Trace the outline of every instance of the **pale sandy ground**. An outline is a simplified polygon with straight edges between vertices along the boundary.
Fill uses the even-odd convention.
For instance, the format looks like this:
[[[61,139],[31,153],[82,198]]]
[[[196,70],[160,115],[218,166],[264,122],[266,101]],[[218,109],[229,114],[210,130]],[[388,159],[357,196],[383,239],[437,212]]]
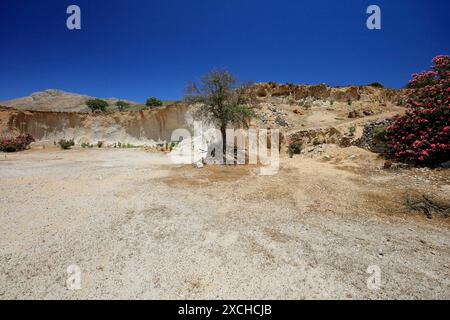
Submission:
[[[430,220],[418,213],[409,212],[404,205],[405,196],[429,192],[450,199],[449,170],[434,172],[415,170],[384,171],[378,169],[383,163],[373,154],[354,148],[339,150],[330,148],[331,159],[299,157],[282,160],[279,175],[259,176],[257,168],[241,167],[208,166],[202,169],[170,165],[162,154],[152,154],[139,150],[37,150],[0,156],[0,298],[79,299],[83,298],[210,299],[302,299],[306,298],[369,299],[409,299],[450,299],[450,231],[448,221],[438,216]],[[80,265],[82,288],[78,292],[66,289],[66,268],[72,264]],[[366,269],[372,265],[380,266],[382,274],[381,290],[368,290]]]

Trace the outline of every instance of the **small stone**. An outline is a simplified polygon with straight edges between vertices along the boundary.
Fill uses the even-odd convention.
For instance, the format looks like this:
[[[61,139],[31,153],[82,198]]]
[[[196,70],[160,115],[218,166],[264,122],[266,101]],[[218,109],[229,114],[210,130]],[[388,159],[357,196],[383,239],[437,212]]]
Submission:
[[[390,161],[385,161],[384,165],[383,166],[384,169],[390,169],[392,166],[392,162]]]
[[[204,166],[202,162],[197,162],[194,164],[195,168],[203,168]]]

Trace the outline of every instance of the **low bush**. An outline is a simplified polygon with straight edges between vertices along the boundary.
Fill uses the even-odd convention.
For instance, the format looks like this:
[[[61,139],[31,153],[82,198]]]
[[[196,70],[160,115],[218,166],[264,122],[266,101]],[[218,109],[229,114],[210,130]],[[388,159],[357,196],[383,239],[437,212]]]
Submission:
[[[388,125],[383,125],[385,126],[382,126],[375,128],[373,135],[374,138],[379,141],[385,141],[385,137],[387,132]]]
[[[109,105],[107,101],[100,99],[91,99],[86,101],[86,105],[90,108],[92,112],[99,111],[106,111],[106,109]]]
[[[118,107],[119,111],[124,111],[124,110],[129,108],[130,107],[130,103],[127,102],[122,100],[120,100],[116,102],[116,106]]]
[[[94,146],[94,145],[89,143],[83,142],[82,144],[81,142],[81,147],[84,148],[93,148]]]
[[[159,99],[155,97],[151,97],[146,100],[146,106],[151,108],[156,107],[158,107],[163,106],[163,102]]]
[[[303,137],[298,133],[297,133],[290,135],[288,138],[288,152],[290,157],[293,157],[294,154],[300,154],[302,150],[303,146]]]
[[[35,141],[35,139],[29,134],[20,134],[14,137],[4,137],[0,138],[0,151],[5,152],[13,152],[22,151],[28,148],[31,143]]]
[[[67,140],[65,139],[61,139],[58,141],[58,145],[59,145],[61,149],[65,150],[69,149],[73,146],[75,145],[74,140],[74,139]]]
[[[351,126],[350,126],[348,131],[350,136],[354,136],[355,132],[356,134],[356,130],[357,128],[355,124]]]
[[[384,85],[378,82],[374,82],[370,84],[369,85],[369,86],[374,87],[380,88],[384,88]]]

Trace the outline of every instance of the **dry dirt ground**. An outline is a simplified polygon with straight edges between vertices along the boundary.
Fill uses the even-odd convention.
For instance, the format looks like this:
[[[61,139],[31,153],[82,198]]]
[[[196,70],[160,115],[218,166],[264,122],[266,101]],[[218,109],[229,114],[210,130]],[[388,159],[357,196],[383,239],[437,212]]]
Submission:
[[[328,145],[325,153],[311,158],[307,155],[282,159],[279,173],[273,176],[259,176],[258,168],[245,166],[207,166],[203,169],[169,164],[165,155],[136,150],[95,149],[87,150],[32,150],[15,154],[0,154],[0,299],[33,298],[45,299],[124,298],[155,299],[305,299],[371,299],[450,299],[450,230],[448,220],[436,214],[431,220],[418,212],[411,212],[405,205],[406,198],[425,194],[446,200],[450,198],[450,175],[448,170],[421,170],[415,169],[381,170],[383,161],[373,154],[356,148],[338,149]],[[66,287],[67,267],[73,263],[81,267],[81,289],[73,292]],[[367,287],[368,267],[376,265],[381,269],[381,289],[373,290]]]

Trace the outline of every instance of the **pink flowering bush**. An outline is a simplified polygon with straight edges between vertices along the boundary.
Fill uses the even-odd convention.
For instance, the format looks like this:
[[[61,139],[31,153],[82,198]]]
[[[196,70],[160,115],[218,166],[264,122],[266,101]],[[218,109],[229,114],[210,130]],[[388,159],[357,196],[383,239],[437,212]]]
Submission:
[[[31,143],[35,141],[35,139],[29,134],[20,134],[14,137],[1,137],[0,140],[0,151],[3,152],[13,152],[25,150]]]
[[[414,74],[412,80],[409,82],[406,94],[406,105],[407,111],[405,116],[396,116],[391,126],[387,128],[385,137],[388,144],[389,154],[395,158],[421,165],[436,165],[450,160],[450,56],[446,55],[434,57],[433,61],[435,65],[431,66],[431,71],[424,71],[419,74]]]

